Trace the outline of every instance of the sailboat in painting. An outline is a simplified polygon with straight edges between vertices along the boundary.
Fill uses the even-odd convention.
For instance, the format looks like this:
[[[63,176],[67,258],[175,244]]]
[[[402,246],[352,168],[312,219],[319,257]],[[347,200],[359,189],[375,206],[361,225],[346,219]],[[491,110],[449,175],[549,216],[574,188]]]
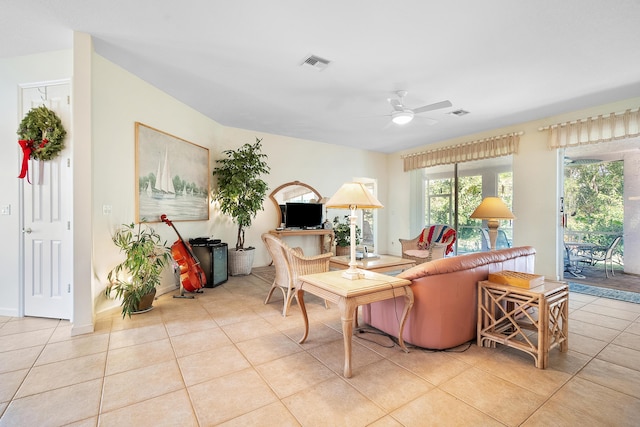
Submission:
[[[176,194],[171,175],[168,158],[168,148],[165,152],[164,160],[161,159],[158,163],[158,167],[156,175],[156,180],[153,195],[154,198],[159,199],[175,199]]]

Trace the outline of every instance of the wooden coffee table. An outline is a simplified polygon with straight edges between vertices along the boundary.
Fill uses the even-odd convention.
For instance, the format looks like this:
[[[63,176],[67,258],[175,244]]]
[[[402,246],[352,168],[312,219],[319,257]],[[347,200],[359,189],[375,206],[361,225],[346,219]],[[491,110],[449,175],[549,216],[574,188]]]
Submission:
[[[378,258],[367,258],[357,261],[357,268],[364,270],[381,273],[386,272],[404,270],[415,266],[415,262],[414,260],[388,255],[378,255]],[[335,256],[330,259],[330,268],[339,269],[347,269],[349,266],[350,256]]]
[[[308,292],[326,300],[336,303],[340,310],[343,333],[345,361],[344,368],[344,376],[348,378],[352,375],[351,361],[352,351],[352,336],[355,318],[358,306],[369,303],[401,296],[405,297],[405,305],[399,327],[398,339],[400,347],[406,352],[408,352],[403,340],[403,329],[408,314],[413,305],[414,299],[412,291],[410,287],[411,281],[369,271],[363,271],[363,278],[353,280],[342,278],[342,270],[299,276],[301,283],[296,292],[299,305],[303,315],[305,326],[304,334],[298,343],[304,343],[308,336],[309,328],[308,318],[304,301],[304,293]]]

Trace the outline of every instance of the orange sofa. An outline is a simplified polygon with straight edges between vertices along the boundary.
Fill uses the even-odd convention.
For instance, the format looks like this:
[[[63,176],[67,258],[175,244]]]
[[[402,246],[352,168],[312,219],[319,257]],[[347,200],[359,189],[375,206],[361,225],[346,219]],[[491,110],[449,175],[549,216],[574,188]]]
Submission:
[[[509,270],[530,273],[534,273],[535,248],[526,246],[438,259],[418,265],[399,274],[398,276],[412,281],[411,288],[414,294],[414,305],[407,319],[403,334],[404,341],[419,347],[430,349],[443,349],[455,347],[471,340],[476,336],[477,310],[477,282],[488,279],[488,274],[503,270]],[[364,322],[397,338],[400,316],[404,307],[404,297],[392,299],[368,304],[362,307]]]

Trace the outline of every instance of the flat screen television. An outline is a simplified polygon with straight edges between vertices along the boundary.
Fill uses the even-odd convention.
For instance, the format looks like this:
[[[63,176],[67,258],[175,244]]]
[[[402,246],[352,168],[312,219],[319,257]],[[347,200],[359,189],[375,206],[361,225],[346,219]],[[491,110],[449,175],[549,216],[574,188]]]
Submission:
[[[286,203],[285,218],[285,226],[288,228],[317,228],[321,226],[322,222],[322,209],[323,205],[318,203]]]

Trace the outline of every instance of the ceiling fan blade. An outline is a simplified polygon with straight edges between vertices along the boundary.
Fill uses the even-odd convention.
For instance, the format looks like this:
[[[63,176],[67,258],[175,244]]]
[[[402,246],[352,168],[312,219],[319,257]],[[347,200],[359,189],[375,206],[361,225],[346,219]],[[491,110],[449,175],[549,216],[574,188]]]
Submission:
[[[414,109],[413,108],[414,113],[420,113],[450,107],[452,106],[452,103],[448,100],[444,101],[443,101],[436,103],[427,105]]]
[[[404,111],[404,107],[399,99],[388,99],[389,102],[394,109],[394,110],[399,111]]]

